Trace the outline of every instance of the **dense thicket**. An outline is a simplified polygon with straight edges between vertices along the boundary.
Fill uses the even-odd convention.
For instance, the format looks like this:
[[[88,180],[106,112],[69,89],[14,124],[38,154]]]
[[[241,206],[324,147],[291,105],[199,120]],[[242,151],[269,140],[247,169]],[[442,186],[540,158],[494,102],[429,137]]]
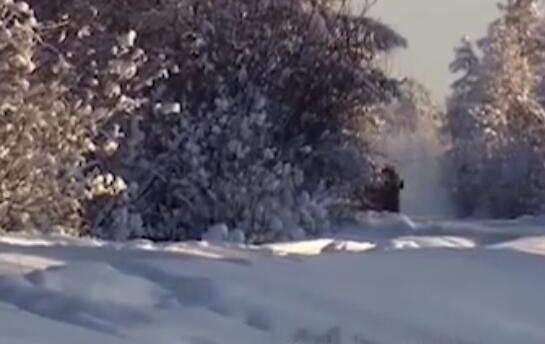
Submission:
[[[406,44],[394,31],[364,15],[354,15],[348,3],[333,1],[226,1],[30,1],[32,11],[24,2],[1,2],[4,22],[23,32],[4,38],[4,44],[32,66],[6,67],[14,80],[2,79],[2,89],[28,79],[29,86],[2,94],[3,104],[17,104],[11,113],[19,131],[2,138],[2,152],[13,179],[3,178],[3,205],[8,204],[5,229],[53,228],[53,224],[105,237],[147,237],[157,239],[198,238],[209,228],[229,228],[232,237],[256,242],[295,237],[327,231],[332,214],[363,205],[359,189],[374,182],[376,168],[363,128],[372,125],[370,106],[391,98],[397,91],[397,83],[376,66],[376,55]],[[17,184],[24,174],[29,187]],[[32,130],[36,130],[31,139],[24,140]],[[21,151],[15,156],[11,144]],[[43,159],[48,165],[38,166]]]

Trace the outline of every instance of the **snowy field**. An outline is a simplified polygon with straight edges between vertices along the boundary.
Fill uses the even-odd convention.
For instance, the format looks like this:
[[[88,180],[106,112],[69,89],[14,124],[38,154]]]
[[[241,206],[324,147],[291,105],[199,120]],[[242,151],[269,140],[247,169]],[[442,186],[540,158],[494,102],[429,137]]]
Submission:
[[[509,222],[446,222],[398,217],[382,218],[368,217],[362,228],[347,229],[333,238],[297,243],[277,244],[259,248],[207,243],[154,244],[141,241],[122,245],[95,241],[7,235],[0,237],[0,344],[7,344],[277,344],[443,344],[519,344],[545,343],[545,220],[528,218]]]

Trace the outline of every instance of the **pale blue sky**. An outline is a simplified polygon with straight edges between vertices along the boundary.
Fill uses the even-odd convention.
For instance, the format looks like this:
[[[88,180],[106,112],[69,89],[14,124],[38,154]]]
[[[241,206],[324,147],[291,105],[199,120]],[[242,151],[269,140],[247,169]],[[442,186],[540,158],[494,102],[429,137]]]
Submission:
[[[473,39],[481,37],[486,31],[487,24],[493,20],[498,14],[496,5],[500,0],[379,0],[378,4],[373,8],[371,15],[379,18],[405,36],[409,42],[409,50],[393,54],[388,68],[397,75],[407,75],[414,76],[431,89],[438,100],[442,101],[447,91],[452,78],[448,70],[448,66],[453,56],[453,49],[465,34]]]

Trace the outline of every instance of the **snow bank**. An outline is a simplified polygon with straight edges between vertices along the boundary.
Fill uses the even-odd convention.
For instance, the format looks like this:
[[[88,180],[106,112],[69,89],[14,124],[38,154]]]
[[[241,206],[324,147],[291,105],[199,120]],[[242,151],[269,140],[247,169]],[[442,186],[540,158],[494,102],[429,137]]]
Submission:
[[[477,247],[476,246],[475,242],[469,239],[460,237],[447,236],[443,236],[429,237],[423,236],[419,237],[415,236],[408,236],[406,237],[402,237],[392,240],[392,244],[395,249],[410,249],[433,248],[467,249],[473,248]]]
[[[345,252],[360,253],[374,249],[376,245],[369,242],[361,242],[346,240],[324,239],[317,240],[313,240],[297,242],[266,245],[264,247],[270,249],[275,254],[281,256],[293,255],[310,256],[319,255],[328,252]]]
[[[545,236],[541,236],[539,237],[535,237],[523,238],[509,242],[496,245],[491,247],[501,249],[511,249],[522,252],[537,255],[545,256]]]
[[[545,234],[539,220],[527,219],[505,223],[479,222],[446,222],[389,217],[381,219],[376,215],[365,227],[349,229],[335,237],[294,243],[279,243],[261,247],[199,242],[154,244],[145,240],[124,244],[62,238],[7,236],[0,238],[0,343],[19,344],[95,343],[116,344],[214,344],[299,343],[303,344],[404,343],[435,344],[450,343],[545,344],[545,300],[542,295],[545,278],[543,271],[545,248]],[[517,232],[539,232],[543,235],[521,236]],[[454,228],[459,230],[459,235],[444,235]]]

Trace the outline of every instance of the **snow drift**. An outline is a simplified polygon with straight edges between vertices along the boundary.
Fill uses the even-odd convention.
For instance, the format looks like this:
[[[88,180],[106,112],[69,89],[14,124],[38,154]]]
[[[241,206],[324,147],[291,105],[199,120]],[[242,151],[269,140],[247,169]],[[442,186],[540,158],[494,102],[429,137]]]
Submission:
[[[304,242],[275,244],[257,247],[199,242],[158,244],[142,241],[123,244],[52,237],[2,236],[0,243],[0,342],[12,344],[104,343],[129,344],[179,344],[332,343],[336,344],[369,343],[545,343],[545,300],[542,296],[545,277],[542,273],[545,253],[544,221],[530,218],[509,222],[438,222],[395,217],[383,217],[371,214],[363,227],[348,229],[335,238]],[[454,229],[458,235],[447,234]]]

